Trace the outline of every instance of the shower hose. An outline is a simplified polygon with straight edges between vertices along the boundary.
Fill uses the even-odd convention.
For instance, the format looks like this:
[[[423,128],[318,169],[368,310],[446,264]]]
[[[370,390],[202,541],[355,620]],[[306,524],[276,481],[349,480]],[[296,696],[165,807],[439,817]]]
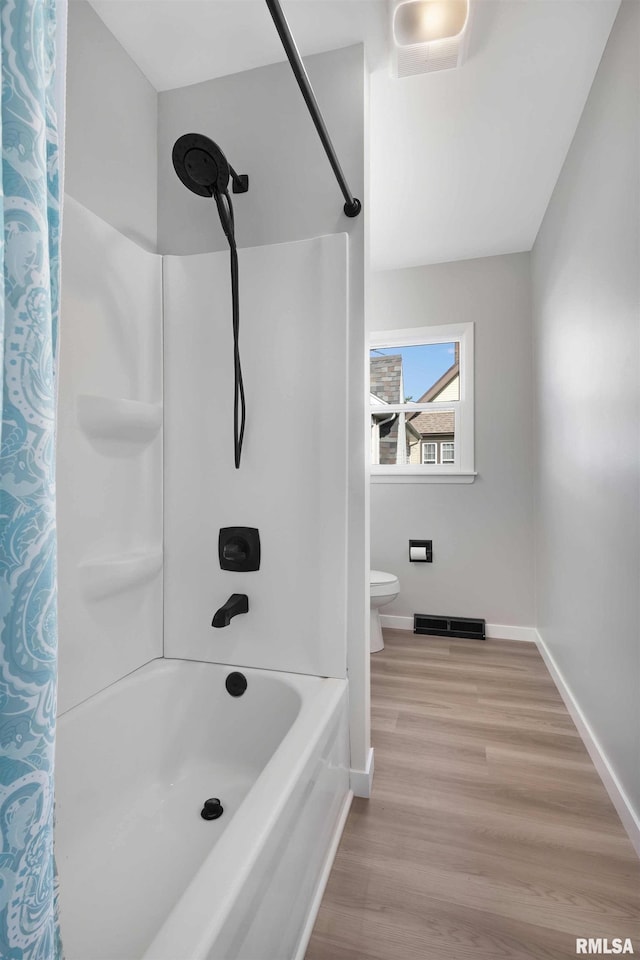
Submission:
[[[235,237],[233,208],[230,196],[226,188],[222,193],[214,188],[213,194],[223,229],[229,243],[231,280],[234,367],[234,457],[236,470],[240,465],[245,428],[246,410],[245,397],[239,349],[239,300],[238,277],[238,258]]]

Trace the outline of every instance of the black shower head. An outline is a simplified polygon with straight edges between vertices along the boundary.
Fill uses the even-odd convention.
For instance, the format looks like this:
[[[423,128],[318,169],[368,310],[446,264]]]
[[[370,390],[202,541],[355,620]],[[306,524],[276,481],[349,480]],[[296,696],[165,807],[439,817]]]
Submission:
[[[218,145],[202,134],[190,133],[180,137],[174,145],[172,155],[175,170],[182,183],[199,196],[212,197],[215,191],[222,194],[227,188],[230,176],[230,166]]]

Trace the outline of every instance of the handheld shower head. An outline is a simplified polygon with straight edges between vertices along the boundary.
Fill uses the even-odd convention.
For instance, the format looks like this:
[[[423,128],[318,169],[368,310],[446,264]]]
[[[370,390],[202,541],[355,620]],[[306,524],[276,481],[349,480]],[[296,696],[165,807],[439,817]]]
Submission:
[[[210,197],[217,193],[224,194],[227,190],[230,177],[233,183],[233,193],[244,193],[248,191],[248,175],[237,175],[218,145],[206,136],[196,133],[190,133],[182,136],[175,142],[172,153],[173,164],[177,175],[184,185],[199,196]]]
[[[177,175],[183,184],[197,195],[215,200],[222,227],[228,241],[230,251],[234,356],[234,455],[236,469],[240,466],[245,424],[245,400],[239,348],[238,265],[238,258],[235,237],[234,212],[228,189],[229,178],[233,180],[233,193],[245,193],[248,189],[248,176],[236,174],[217,144],[205,136],[197,133],[190,133],[182,136],[175,142],[172,153],[173,164]]]
[[[180,137],[174,145],[172,155],[173,165],[179,178],[185,186],[200,196],[211,197],[216,189],[220,194],[226,190],[230,176],[230,167],[222,151],[216,143],[201,134],[189,133]]]

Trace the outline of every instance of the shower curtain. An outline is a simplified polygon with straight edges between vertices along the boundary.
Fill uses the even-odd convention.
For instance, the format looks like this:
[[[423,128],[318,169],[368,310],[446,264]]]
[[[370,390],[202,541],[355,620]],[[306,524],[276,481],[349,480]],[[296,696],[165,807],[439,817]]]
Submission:
[[[2,392],[0,455],[0,956],[6,960],[52,960],[61,956],[57,911],[57,887],[53,851],[53,763],[56,708],[56,550],[54,461],[59,253],[59,194],[56,101],[56,0],[0,0],[0,53],[2,72],[1,136],[2,140],[0,270],[0,337]]]

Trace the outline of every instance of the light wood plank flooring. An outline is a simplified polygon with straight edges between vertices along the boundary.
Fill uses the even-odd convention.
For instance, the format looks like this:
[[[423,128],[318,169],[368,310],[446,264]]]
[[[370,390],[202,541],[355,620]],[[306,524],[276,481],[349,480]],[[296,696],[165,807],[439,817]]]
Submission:
[[[307,960],[562,960],[576,956],[575,937],[632,937],[636,955],[640,955],[640,864],[535,645],[508,641],[449,641],[390,630],[385,631],[385,650],[372,657],[372,736],[376,754],[373,798],[354,801],[306,955]]]

